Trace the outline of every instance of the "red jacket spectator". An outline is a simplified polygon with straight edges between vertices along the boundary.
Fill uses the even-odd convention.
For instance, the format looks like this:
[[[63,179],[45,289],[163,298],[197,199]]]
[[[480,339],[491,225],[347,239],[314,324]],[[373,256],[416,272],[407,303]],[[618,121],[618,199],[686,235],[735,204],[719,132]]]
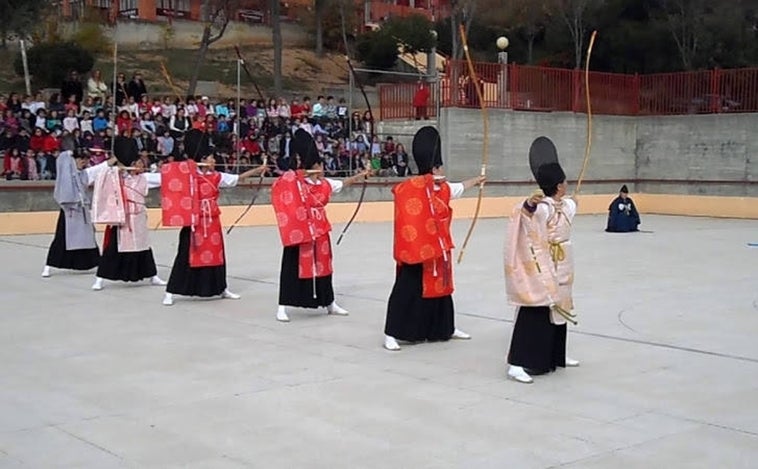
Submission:
[[[44,137],[43,147],[43,151],[47,153],[51,153],[60,149],[60,142],[56,136],[52,132]]]
[[[46,137],[41,131],[41,129],[37,129],[30,139],[30,147],[35,153],[44,150],[44,145]]]

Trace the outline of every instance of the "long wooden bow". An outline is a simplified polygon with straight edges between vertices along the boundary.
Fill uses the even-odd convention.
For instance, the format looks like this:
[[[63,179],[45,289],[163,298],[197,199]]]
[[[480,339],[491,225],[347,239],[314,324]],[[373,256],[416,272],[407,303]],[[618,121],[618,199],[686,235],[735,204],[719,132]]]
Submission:
[[[583,164],[577,182],[576,190],[574,194],[578,196],[590,157],[592,140],[592,116],[590,90],[589,75],[590,58],[596,37],[598,31],[593,31],[591,36],[586,54],[585,65],[585,92],[587,111],[587,130],[585,152]]]
[[[464,25],[460,23],[459,30],[462,44],[469,70],[469,77],[472,82],[477,94],[481,110],[483,125],[482,158],[480,176],[486,176],[486,169],[489,155],[488,150],[488,114],[483,94],[470,54]],[[479,191],[474,216],[460,251],[457,262],[460,264],[464,256],[465,251],[474,229],[480,212],[484,186],[484,182],[479,183]]]
[[[228,229],[226,233],[229,234],[247,214],[251,209],[261,191],[266,171],[265,171],[260,174],[258,182],[254,187],[254,193],[248,205],[242,213]],[[252,82],[261,101],[265,102],[265,98],[248,68],[245,61],[242,56],[238,45],[234,47],[240,64],[251,82]],[[237,163],[240,159],[239,148],[237,148]],[[240,116],[237,116],[237,125],[241,126]],[[266,127],[265,123],[269,121],[267,114],[264,121],[264,128]],[[267,158],[263,157],[263,164],[267,165]],[[235,144],[239,146],[239,139]]]
[[[363,86],[357,75],[348,54],[345,57],[350,71],[361,92],[367,107],[370,117],[370,129],[369,148],[373,147],[375,121],[370,102]],[[368,182],[368,178],[367,175],[364,179],[359,199],[355,210],[351,217],[343,229],[338,238],[336,244],[339,245],[344,236],[355,219],[363,202]]]

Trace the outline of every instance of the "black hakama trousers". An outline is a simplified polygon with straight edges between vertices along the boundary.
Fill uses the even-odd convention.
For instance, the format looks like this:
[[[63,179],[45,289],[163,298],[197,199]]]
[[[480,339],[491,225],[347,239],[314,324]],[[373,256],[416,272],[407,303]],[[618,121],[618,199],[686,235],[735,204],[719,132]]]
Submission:
[[[46,265],[54,268],[84,271],[97,267],[100,259],[99,249],[97,247],[88,249],[66,250],[66,217],[64,211],[60,210],[54,237],[49,249],[46,262]]]
[[[523,367],[530,374],[541,374],[553,371],[558,367],[565,367],[567,330],[566,324],[558,325],[550,323],[550,309],[546,306],[534,307],[520,306],[514,327],[507,361],[511,365]]]
[[[388,303],[385,328],[385,334],[400,340],[412,342],[431,341],[444,341],[449,340],[455,330],[454,321],[454,308],[452,295],[436,298],[422,298],[422,264],[401,265],[396,272],[396,279]]]
[[[326,276],[316,278],[315,285],[315,298],[314,294],[314,285],[313,278],[299,279],[299,246],[288,246],[283,248],[280,274],[279,291],[279,305],[306,308],[315,308],[328,306],[334,302],[334,293],[331,274]]]
[[[166,292],[185,296],[210,297],[221,295],[227,287],[226,276],[226,265],[207,267],[190,267],[190,253],[191,227],[184,227],[180,230],[178,249],[167,285]]]
[[[97,277],[117,281],[134,282],[153,277],[158,274],[152,250],[148,249],[143,251],[133,252],[118,252],[118,240],[119,228],[112,226],[107,226],[105,231],[103,243],[103,251],[96,275]]]

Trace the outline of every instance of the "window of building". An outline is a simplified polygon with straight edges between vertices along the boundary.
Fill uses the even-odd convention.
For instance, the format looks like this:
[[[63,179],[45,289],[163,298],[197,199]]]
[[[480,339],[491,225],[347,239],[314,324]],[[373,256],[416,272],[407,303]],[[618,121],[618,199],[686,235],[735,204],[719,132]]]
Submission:
[[[69,13],[71,18],[75,20],[80,19],[83,15],[85,11],[85,0],[69,0]]]
[[[136,17],[138,16],[138,0],[119,0],[119,15],[123,16]]]
[[[190,0],[158,0],[156,3],[156,14],[159,16],[169,16],[177,18],[188,18],[190,11]]]
[[[94,0],[92,3],[93,6],[97,8],[104,9],[110,9],[112,5],[112,0]]]

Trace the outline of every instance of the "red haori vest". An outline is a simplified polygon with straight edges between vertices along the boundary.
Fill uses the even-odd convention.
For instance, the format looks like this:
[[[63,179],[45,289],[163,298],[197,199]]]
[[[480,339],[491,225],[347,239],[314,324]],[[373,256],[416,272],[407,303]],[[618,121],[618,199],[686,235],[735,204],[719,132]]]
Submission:
[[[451,252],[454,247],[450,230],[452,210],[449,204],[451,197],[450,187],[446,182],[440,183],[439,190],[435,190],[433,176],[429,174],[412,178],[393,187],[395,213],[394,228],[394,258],[398,265],[409,264],[423,264],[423,288],[422,297],[427,298],[435,298],[450,295],[454,290],[452,271],[452,256]]]
[[[186,161],[168,163],[161,165],[161,191],[162,225],[167,226],[178,227],[190,226],[194,225],[195,205],[195,179],[197,175],[197,164],[191,160]]]
[[[224,265],[225,261],[222,231],[218,202],[221,174],[216,172],[202,174],[197,172],[197,165],[193,160],[163,164],[161,168],[161,191],[162,223],[166,226],[191,227],[190,257],[189,259],[190,267],[208,267]]]
[[[272,202],[276,215],[280,236],[283,246],[299,246],[299,278],[308,278],[321,277],[329,275],[333,272],[332,265],[331,245],[329,235],[331,227],[326,214],[325,207],[329,202],[332,191],[331,186],[326,180],[318,184],[312,184],[306,181],[303,172],[288,171],[272,184]]]
[[[220,220],[220,209],[218,205],[219,189],[221,174],[215,171],[207,174],[197,174],[195,180],[196,185],[195,198],[197,209],[195,217],[196,223],[192,228],[190,251],[190,267],[208,267],[225,265],[225,260],[222,227]]]

